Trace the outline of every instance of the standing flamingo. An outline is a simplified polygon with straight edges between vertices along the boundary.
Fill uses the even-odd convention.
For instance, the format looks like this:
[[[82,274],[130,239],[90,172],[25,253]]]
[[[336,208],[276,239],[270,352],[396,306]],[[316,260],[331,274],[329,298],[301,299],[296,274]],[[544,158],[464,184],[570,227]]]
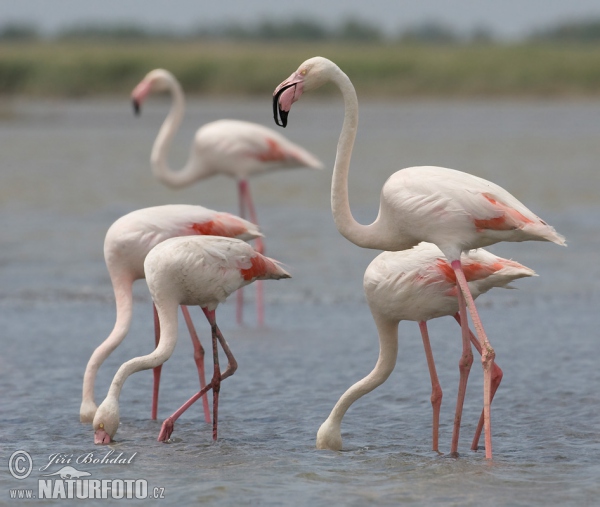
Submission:
[[[94,399],[94,385],[97,372],[104,361],[116,348],[126,336],[131,324],[133,300],[132,287],[135,280],[145,278],[144,261],[149,251],[155,246],[165,240],[174,237],[196,235],[211,235],[231,237],[246,240],[262,237],[254,224],[228,213],[217,212],[200,206],[188,205],[166,205],[136,210],[120,218],[112,224],[106,235],[104,245],[104,254],[114,291],[116,302],[116,320],[113,330],[103,343],[95,349],[87,365],[84,376],[82,402],[80,409],[80,422],[92,422],[97,408]],[[204,352],[197,337],[187,307],[181,306],[194,346],[194,356],[198,369],[201,385],[204,381],[203,356]],[[156,419],[160,373],[160,367],[154,371],[154,382],[152,412],[152,419]],[[155,327],[157,345],[159,336],[155,309]],[[208,402],[205,401],[205,416],[209,423]]]
[[[448,260],[456,275],[460,289],[458,295],[460,316],[463,328],[463,349],[466,349],[467,306],[483,351],[485,434],[486,459],[492,459],[491,423],[490,414],[492,368],[495,354],[484,330],[467,283],[460,259],[461,252],[505,241],[519,242],[528,240],[549,241],[565,246],[565,239],[508,192],[496,184],[466,173],[446,168],[426,166],[405,168],[392,174],[382,188],[379,214],[371,225],[362,225],[355,221],[350,210],[348,195],[348,172],[358,124],[358,103],[355,90],[350,80],[335,63],[321,57],[314,57],[306,61],[287,79],[274,90],[273,110],[276,123],[285,127],[291,106],[305,92],[332,81],[341,91],[345,106],[345,115],[338,145],[332,180],[331,201],[334,220],[340,233],[359,247],[393,251],[406,250],[424,240],[437,245]]]
[[[248,177],[273,170],[300,167],[320,169],[324,166],[315,156],[271,129],[258,124],[244,121],[224,119],[205,124],[196,132],[189,158],[183,169],[176,171],[169,168],[167,161],[167,155],[173,137],[181,124],[185,108],[183,91],[177,79],[168,71],[161,69],[156,69],[148,73],[145,77],[135,88],[131,94],[135,112],[139,112],[142,103],[149,94],[154,92],[169,91],[173,99],[172,107],[161,128],[152,148],[151,163],[154,174],[163,183],[173,188],[182,188],[202,179],[221,173],[236,179],[238,184],[240,215],[244,219],[248,211],[251,222],[258,224],[257,216],[249,188]],[[257,317],[259,326],[264,325],[264,312],[262,282],[257,282]],[[242,290],[237,294],[237,322],[242,324],[243,299]],[[258,238],[256,250],[264,254],[264,246],[262,240]]]
[[[213,438],[217,439],[218,401],[221,381],[236,372],[237,364],[216,323],[215,312],[217,306],[236,290],[257,280],[290,278],[289,274],[274,261],[257,252],[249,244],[236,239],[212,236],[173,237],[159,244],[147,255],[144,266],[148,286],[157,310],[161,326],[161,335],[159,345],[151,354],[133,359],[123,364],[116,373],[106,398],[98,408],[94,417],[95,443],[109,444],[116,432],[119,422],[119,408],[118,399],[125,380],[133,373],[161,365],[172,355],[177,339],[177,309],[179,305],[200,305],[212,327],[214,374],[210,383],[164,423],[159,440],[166,440],[172,431],[174,422],[186,408],[209,389],[213,389]],[[220,372],[217,341],[221,344],[229,361],[225,372]]]
[[[427,327],[427,320],[447,315],[455,315],[459,323],[456,275],[437,246],[423,242],[411,249],[397,252],[384,252],[375,258],[368,267],[364,276],[364,288],[366,297],[379,333],[380,351],[376,366],[370,374],[349,388],[341,397],[317,433],[317,449],[342,450],[341,427],[342,418],[352,403],[385,382],[395,367],[398,348],[398,325],[401,320],[418,321],[424,346],[432,384],[433,429],[432,446],[434,451],[438,451],[439,418],[442,396],[431,349]],[[534,271],[516,262],[498,257],[482,249],[461,254],[461,262],[473,299],[495,287],[507,287],[510,282],[516,279],[535,275]],[[452,448],[457,449],[467,378],[473,359],[470,345],[461,358],[461,373],[452,441]],[[492,399],[502,377],[502,371],[495,363],[492,378]],[[476,449],[483,422],[483,413],[471,447]],[[481,354],[480,344],[467,327],[468,335],[466,341],[471,340]]]

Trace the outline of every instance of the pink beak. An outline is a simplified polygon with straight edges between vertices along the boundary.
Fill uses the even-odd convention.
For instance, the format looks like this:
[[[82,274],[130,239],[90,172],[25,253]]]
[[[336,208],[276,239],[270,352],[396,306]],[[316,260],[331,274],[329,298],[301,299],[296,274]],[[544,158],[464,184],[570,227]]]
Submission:
[[[275,90],[273,96],[273,109],[274,119],[276,124],[285,128],[287,124],[287,118],[292,105],[295,102],[299,99],[303,92],[304,81],[304,77],[295,72],[286,80],[279,85]]]
[[[106,445],[111,443],[111,438],[106,432],[104,429],[99,429],[95,431],[94,440],[94,444],[99,445]]]
[[[133,103],[134,112],[137,116],[140,113],[141,105],[151,90],[151,82],[146,80],[142,80],[134,89],[131,94],[132,103]]]

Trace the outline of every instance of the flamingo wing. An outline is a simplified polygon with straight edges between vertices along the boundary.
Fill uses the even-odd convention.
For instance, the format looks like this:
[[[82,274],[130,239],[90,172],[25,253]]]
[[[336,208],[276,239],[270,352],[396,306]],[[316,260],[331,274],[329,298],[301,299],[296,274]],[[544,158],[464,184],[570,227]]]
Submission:
[[[219,120],[205,125],[197,132],[196,139],[197,154],[212,166],[236,176],[280,168],[302,167],[323,168],[322,163],[305,149],[293,143],[280,134],[264,126],[249,122],[234,120]]]
[[[482,235],[488,235],[495,242],[501,240],[519,241],[541,239],[564,245],[564,238],[517,199],[501,187],[484,179],[462,172],[445,168],[425,166],[404,169],[397,172],[389,179],[384,190],[387,199],[393,199],[395,207],[406,209],[407,214],[420,220],[417,225],[425,230],[434,230],[437,235],[436,243],[445,243],[439,240],[445,234],[453,235],[467,234],[473,238]],[[465,233],[465,223],[471,223],[471,233]],[[465,236],[464,246],[469,247],[471,238]]]

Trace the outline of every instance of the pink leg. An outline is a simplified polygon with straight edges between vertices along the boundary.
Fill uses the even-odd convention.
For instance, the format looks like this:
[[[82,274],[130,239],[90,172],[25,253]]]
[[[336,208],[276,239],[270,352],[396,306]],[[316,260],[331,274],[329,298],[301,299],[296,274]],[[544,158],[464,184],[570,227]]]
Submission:
[[[240,191],[242,195],[249,212],[251,222],[258,226],[258,221],[256,212],[251,195],[247,180],[242,180],[240,183]],[[262,280],[258,280],[255,282],[256,288],[257,323],[259,327],[264,327],[264,289]],[[259,237],[256,240],[256,251],[264,255],[265,249],[263,239]]]
[[[464,319],[461,326],[461,330],[463,350],[459,363],[459,368],[460,376],[456,407],[452,440],[451,445],[451,455],[458,455],[458,444],[462,414],[468,378],[473,361],[473,357],[470,340],[468,324],[468,320]],[[460,311],[466,314],[466,304],[462,293],[458,291],[459,312]]]
[[[159,388],[162,366],[161,364],[153,369],[153,375],[154,379],[153,386],[153,393],[151,413],[151,420],[157,420],[157,411]],[[157,348],[160,340],[160,324],[157,311],[155,306],[153,304],[154,317],[155,339],[155,345]]]
[[[182,305],[181,307],[183,315],[191,337],[194,349],[194,358],[198,371],[201,390],[206,386],[205,376],[204,361],[205,352],[199,340],[189,312],[186,306]],[[211,420],[210,411],[207,397],[205,394],[202,398],[203,408],[206,422],[210,424]]]
[[[494,365],[491,380],[491,389],[490,404],[492,401],[494,396],[497,389],[501,382],[503,375],[502,370],[494,362]],[[484,426],[484,418],[485,414],[483,409],[476,430],[471,446],[471,450],[478,450],[479,439]]]
[[[424,345],[427,362],[429,369],[432,387],[431,402],[433,410],[433,423],[432,446],[434,451],[439,452],[439,446],[438,442],[439,434],[439,421],[440,411],[443,393],[438,379],[429,338],[426,321],[420,321],[419,325]]]
[[[494,362],[492,374],[491,399],[490,404],[492,400],[501,382],[503,375],[501,368]],[[478,450],[478,443],[484,424],[484,412],[482,411],[471,447],[471,450]],[[470,339],[477,351],[481,354],[481,346],[476,338],[470,330],[469,331]],[[460,325],[460,317],[457,313],[454,317]]]
[[[215,310],[210,311],[204,308],[202,309],[210,323],[213,333],[218,339],[225,353],[228,360],[228,364],[225,372],[221,375],[220,373],[218,359],[218,352],[215,346],[214,358],[218,375],[218,384],[213,387],[213,398],[213,440],[217,440],[218,400],[218,396],[220,389],[220,385],[221,381],[234,374],[237,369],[238,365],[226,341],[216,323]]]
[[[451,263],[454,270],[460,290],[464,296],[468,308],[482,349],[482,361],[484,376],[484,416],[485,438],[486,459],[492,459],[491,420],[490,413],[491,395],[492,375],[495,353],[488,340],[476,308],[465,277],[460,260],[456,260]],[[464,325],[467,321],[466,309],[462,308],[460,316]]]
[[[215,314],[214,310],[210,311],[203,308],[205,314],[211,325],[212,331],[213,359],[215,362],[215,372],[210,383],[193,396],[173,414],[164,421],[159,436],[157,440],[166,442],[170,437],[173,431],[175,421],[194,403],[200,398],[210,389],[219,390],[221,381],[232,375],[237,370],[237,362],[216,323]],[[221,375],[218,361],[217,339],[220,343],[228,359],[228,364],[226,369]],[[217,432],[218,400],[218,396],[213,398],[214,407],[213,410],[213,439],[216,439]]]

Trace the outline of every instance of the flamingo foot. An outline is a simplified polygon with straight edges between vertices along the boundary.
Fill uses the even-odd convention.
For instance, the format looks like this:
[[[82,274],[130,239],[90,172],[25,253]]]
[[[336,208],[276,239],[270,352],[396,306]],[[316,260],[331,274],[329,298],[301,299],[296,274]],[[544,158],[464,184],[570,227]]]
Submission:
[[[95,431],[94,440],[94,444],[99,445],[106,445],[111,443],[111,438],[108,434],[104,429],[99,429]]]
[[[170,417],[163,422],[160,433],[157,440],[159,441],[166,442],[170,439],[171,435],[174,430],[174,420]]]

